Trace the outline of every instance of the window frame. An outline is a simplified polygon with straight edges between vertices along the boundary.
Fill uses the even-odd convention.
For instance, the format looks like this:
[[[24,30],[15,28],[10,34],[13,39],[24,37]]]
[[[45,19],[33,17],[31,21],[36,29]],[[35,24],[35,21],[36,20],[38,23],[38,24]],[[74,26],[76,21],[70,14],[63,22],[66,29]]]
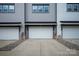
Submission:
[[[45,13],[49,13],[49,7],[50,5],[49,4],[32,4],[32,13]],[[48,7],[48,11],[46,12],[44,9],[44,7],[47,5]],[[37,8],[35,12],[33,9],[33,7],[34,5],[38,7]],[[39,11],[39,7],[42,6],[43,8],[41,12]]]
[[[1,6],[2,4],[2,11],[0,11],[0,13],[15,13],[15,3],[0,3]],[[8,11],[6,12],[3,11],[3,6],[6,5],[8,6]],[[14,7],[13,11],[10,11],[9,8],[10,5],[13,5]]]

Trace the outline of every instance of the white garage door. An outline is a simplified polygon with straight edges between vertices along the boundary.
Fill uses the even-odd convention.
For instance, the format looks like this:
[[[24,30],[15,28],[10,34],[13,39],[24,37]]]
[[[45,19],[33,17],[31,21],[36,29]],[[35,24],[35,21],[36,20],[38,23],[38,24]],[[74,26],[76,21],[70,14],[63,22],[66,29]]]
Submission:
[[[79,26],[64,26],[63,29],[63,38],[67,38],[74,39],[79,39]]]
[[[53,27],[46,27],[36,26],[38,27],[34,26],[36,27],[32,26],[30,27],[29,28],[29,38],[53,38]]]
[[[0,40],[18,40],[19,38],[19,28],[17,27],[0,27]]]

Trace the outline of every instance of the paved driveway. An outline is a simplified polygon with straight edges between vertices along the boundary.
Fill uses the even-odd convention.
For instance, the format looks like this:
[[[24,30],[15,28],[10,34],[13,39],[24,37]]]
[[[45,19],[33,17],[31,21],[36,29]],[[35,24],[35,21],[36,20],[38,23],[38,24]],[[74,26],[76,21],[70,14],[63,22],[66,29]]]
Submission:
[[[26,40],[18,46],[11,51],[0,51],[0,55],[4,55],[2,56],[7,55],[12,56],[10,55],[15,56],[54,56],[59,55],[57,56],[70,55],[74,55],[72,56],[77,55],[79,55],[78,52],[78,51],[70,49],[66,47],[57,41],[53,39],[49,40],[48,39],[46,40],[41,39],[37,40],[33,40],[27,39],[29,40]]]

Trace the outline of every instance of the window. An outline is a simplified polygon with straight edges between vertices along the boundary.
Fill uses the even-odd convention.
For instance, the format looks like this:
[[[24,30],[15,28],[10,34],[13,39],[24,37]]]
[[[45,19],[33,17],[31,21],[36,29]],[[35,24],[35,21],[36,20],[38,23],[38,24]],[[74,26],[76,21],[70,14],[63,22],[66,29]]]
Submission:
[[[9,12],[14,12],[14,5],[9,5]]]
[[[1,4],[0,7],[0,12],[2,12],[2,8],[3,9]]]
[[[49,4],[32,4],[32,12],[35,13],[48,13],[49,11]]]
[[[15,8],[15,4],[8,4],[4,3],[6,4],[2,3],[4,4],[0,4],[0,13],[11,13],[15,11],[14,8],[15,10],[14,6]]]
[[[67,3],[67,11],[70,12],[79,12],[79,3]]]
[[[8,12],[8,5],[3,5],[3,12]]]

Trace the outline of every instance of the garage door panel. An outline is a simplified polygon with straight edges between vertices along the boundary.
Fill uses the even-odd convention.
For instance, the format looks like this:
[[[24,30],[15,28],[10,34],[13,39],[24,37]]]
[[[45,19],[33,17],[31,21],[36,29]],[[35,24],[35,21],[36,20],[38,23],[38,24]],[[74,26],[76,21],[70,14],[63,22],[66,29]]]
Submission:
[[[19,38],[19,31],[18,27],[0,27],[0,40],[18,40]]]
[[[41,27],[37,26],[39,27],[29,27],[29,38],[53,38],[53,27]]]
[[[77,39],[79,38],[79,26],[64,26],[63,29],[63,38],[66,38]]]

